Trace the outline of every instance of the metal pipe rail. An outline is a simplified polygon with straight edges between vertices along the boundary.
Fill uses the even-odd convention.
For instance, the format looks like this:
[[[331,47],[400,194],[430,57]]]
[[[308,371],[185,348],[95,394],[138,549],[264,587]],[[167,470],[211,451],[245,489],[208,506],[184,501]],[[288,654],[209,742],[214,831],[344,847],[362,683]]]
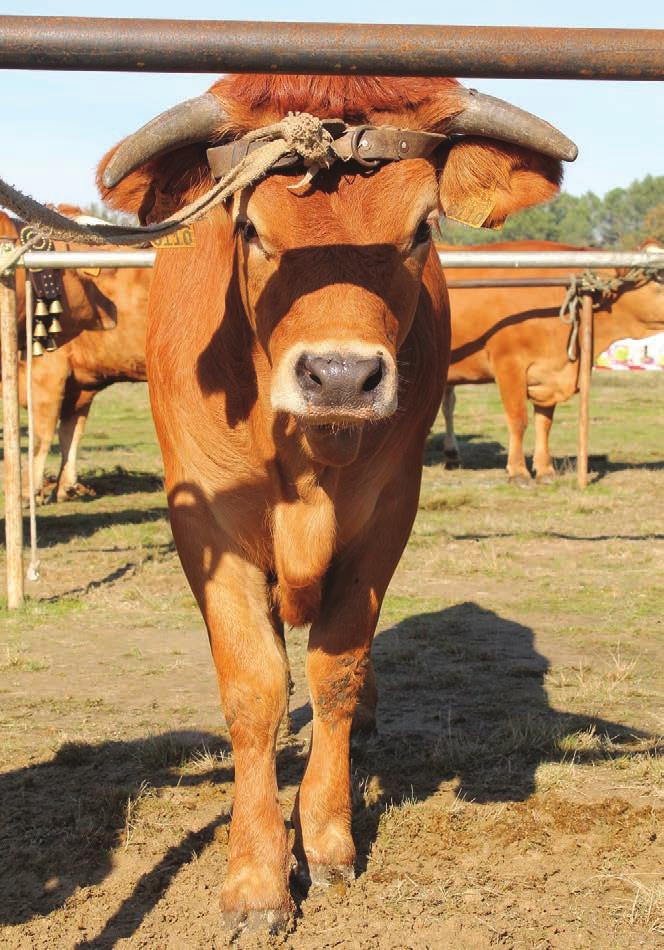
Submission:
[[[664,269],[664,249],[657,249],[637,252],[585,251],[552,251],[530,252],[490,251],[439,251],[439,259],[444,267],[469,269],[476,268],[512,268],[516,269],[563,268],[615,268],[660,266]]]
[[[0,68],[24,69],[210,73],[235,72],[441,76],[607,80],[664,80],[664,30],[426,25],[405,25],[145,19],[4,16],[0,17]]]
[[[664,269],[664,248],[650,251],[629,252],[591,251],[556,252],[550,251],[533,252],[485,251],[441,251],[438,255],[442,265],[447,268],[472,269],[477,268],[516,269],[564,269],[645,267],[657,266]],[[125,268],[130,267],[146,268],[153,266],[156,254],[155,250],[115,251],[28,251],[17,265],[29,269],[49,268],[58,269],[89,267]]]

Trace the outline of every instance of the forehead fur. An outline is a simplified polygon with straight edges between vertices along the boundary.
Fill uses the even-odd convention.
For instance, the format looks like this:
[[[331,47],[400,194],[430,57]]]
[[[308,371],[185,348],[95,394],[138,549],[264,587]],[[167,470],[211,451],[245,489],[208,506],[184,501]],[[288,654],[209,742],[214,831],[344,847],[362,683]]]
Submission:
[[[459,112],[459,107],[455,92],[459,85],[456,80],[448,78],[259,75],[229,75],[215,83],[209,90],[221,100],[228,115],[228,123],[219,131],[224,134],[242,134],[250,129],[278,121],[291,111],[307,111],[321,118],[340,118],[350,123],[377,122],[386,123],[392,115],[400,126],[424,129],[434,127],[444,119]]]

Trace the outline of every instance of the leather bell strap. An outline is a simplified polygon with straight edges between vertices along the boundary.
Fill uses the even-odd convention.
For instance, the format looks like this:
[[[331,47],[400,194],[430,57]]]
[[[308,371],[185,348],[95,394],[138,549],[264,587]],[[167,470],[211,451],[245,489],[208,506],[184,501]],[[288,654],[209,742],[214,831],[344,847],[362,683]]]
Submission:
[[[347,128],[329,145],[337,158],[345,162],[356,161],[361,165],[370,167],[380,163],[427,157],[443,143],[450,143],[450,137],[440,134],[387,127],[360,126]],[[249,154],[265,145],[265,140],[248,141],[242,138],[228,144],[207,149],[207,158],[213,176],[218,180],[224,177]],[[271,168],[275,170],[294,166],[302,163],[301,157],[295,153],[290,153],[277,160]],[[328,129],[333,135],[340,125],[329,123]]]

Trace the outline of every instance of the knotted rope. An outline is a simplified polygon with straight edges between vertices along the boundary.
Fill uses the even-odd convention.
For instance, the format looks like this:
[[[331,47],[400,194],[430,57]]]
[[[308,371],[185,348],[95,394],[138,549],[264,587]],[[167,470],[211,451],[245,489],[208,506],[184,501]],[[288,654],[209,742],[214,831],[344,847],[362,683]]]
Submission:
[[[310,179],[319,168],[330,166],[338,157],[331,148],[333,138],[320,119],[307,113],[291,113],[278,123],[250,132],[244,139],[251,141],[264,141],[265,145],[250,152],[228,173],[202,195],[161,222],[144,226],[127,227],[108,224],[84,224],[78,223],[47,207],[0,179],[0,204],[37,229],[43,237],[92,245],[113,244],[123,246],[142,244],[172,233],[198,220],[223,203],[235,193],[263,178],[281,158],[287,155],[298,155],[310,171],[301,184]]]
[[[582,295],[590,293],[593,297],[593,307],[597,308],[604,302],[612,299],[629,285],[635,289],[654,279],[658,279],[661,274],[661,264],[631,267],[625,274],[616,274],[610,277],[588,270],[579,275],[570,275],[570,282],[559,315],[562,322],[572,327],[568,344],[567,355],[570,362],[577,362],[577,345],[579,322],[579,311]]]

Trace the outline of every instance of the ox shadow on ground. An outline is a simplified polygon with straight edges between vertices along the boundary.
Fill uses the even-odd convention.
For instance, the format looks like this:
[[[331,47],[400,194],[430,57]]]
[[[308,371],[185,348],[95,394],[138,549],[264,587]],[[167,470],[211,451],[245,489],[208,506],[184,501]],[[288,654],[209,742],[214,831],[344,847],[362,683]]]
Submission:
[[[112,495],[122,496],[130,494],[159,492],[164,490],[164,481],[162,476],[154,472],[137,470],[129,470],[121,466],[117,466],[107,471],[99,469],[84,472],[79,481],[82,491],[75,496],[77,500],[85,501],[90,499]],[[53,477],[50,481],[54,487],[57,481]]]
[[[505,469],[507,462],[507,450],[504,445],[496,441],[488,439],[480,433],[456,435],[462,469],[475,470],[486,470]],[[588,461],[591,482],[599,481],[609,474],[624,471],[659,471],[664,469],[664,459],[640,462],[613,460],[606,454],[591,454]],[[437,433],[428,438],[425,450],[424,461],[425,466],[443,466],[445,462],[443,434]],[[553,457],[555,471],[560,475],[576,471],[577,459],[575,455]],[[532,473],[532,455],[526,455],[526,462]]]
[[[51,760],[0,775],[0,799],[3,803],[0,824],[3,858],[0,870],[0,924],[18,925],[56,910],[79,889],[101,884],[113,869],[113,854],[126,845],[128,830],[128,803],[167,788],[187,789],[208,786],[217,812],[211,820],[199,824],[163,853],[155,865],[138,878],[129,896],[89,942],[82,933],[79,948],[107,948],[132,936],[184,866],[214,842],[216,830],[230,821],[229,801],[223,802],[214,786],[232,781],[233,767],[228,743],[218,735],[204,732],[169,732],[131,741],[108,741],[97,744],[65,743]],[[279,770],[293,779],[301,774],[302,748],[293,743],[279,753]],[[210,882],[211,886],[220,886],[222,880]],[[194,765],[189,772],[186,763]]]
[[[38,510],[38,528],[39,546],[45,548],[92,536],[102,529],[130,525],[138,525],[168,519],[167,505],[162,500],[161,504],[149,505],[144,508],[122,508],[115,510],[72,512],[63,504]],[[0,532],[4,535],[4,519],[0,517]]]
[[[383,812],[394,802],[427,800],[447,784],[459,798],[480,803],[523,801],[535,791],[537,769],[544,763],[567,761],[576,735],[590,736],[594,741],[579,744],[574,761],[585,764],[614,755],[645,755],[643,739],[651,738],[625,724],[557,710],[550,706],[544,683],[549,661],[535,649],[533,630],[471,602],[442,610],[413,616],[382,632],[375,642],[374,659],[380,694],[378,737],[353,750],[353,778],[355,794],[354,832],[358,848],[358,873],[364,872]],[[171,732],[135,740],[66,744],[50,760],[0,775],[0,835],[4,859],[0,868],[0,923],[20,924],[52,912],[79,889],[100,884],[112,870],[113,856],[127,842],[127,802],[147,789],[206,787],[216,814],[196,824],[137,880],[130,894],[92,940],[82,935],[81,948],[106,948],[132,936],[183,867],[215,841],[217,828],[229,821],[229,802],[213,786],[232,782],[232,761],[226,740],[210,733]],[[294,735],[277,754],[280,785],[298,785],[307,761],[302,741]],[[202,749],[214,753],[207,767],[190,770],[182,766]],[[300,728],[311,715],[307,705],[292,711],[293,722]],[[367,801],[360,792],[369,780],[377,780],[379,793]]]
[[[469,602],[435,612],[413,616],[382,632],[374,642],[373,657],[379,692],[378,737],[353,749],[354,778],[359,787],[377,778],[380,795],[371,805],[360,802],[353,818],[360,870],[364,870],[384,809],[403,800],[425,801],[448,782],[458,798],[479,803],[522,802],[535,792],[537,769],[544,763],[569,761],[571,756],[580,764],[626,755],[642,756],[650,753],[642,743],[652,738],[627,724],[556,710],[550,705],[544,682],[550,662],[535,648],[533,629]],[[293,712],[294,721],[301,726],[311,714],[308,705]]]

